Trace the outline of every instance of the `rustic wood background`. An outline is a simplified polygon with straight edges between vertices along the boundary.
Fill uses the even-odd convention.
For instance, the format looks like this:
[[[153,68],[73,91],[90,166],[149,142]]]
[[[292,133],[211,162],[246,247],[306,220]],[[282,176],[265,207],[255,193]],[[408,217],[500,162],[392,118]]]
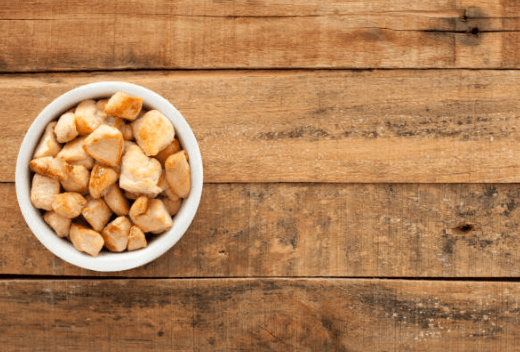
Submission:
[[[0,9],[0,328],[1,351],[239,351],[520,351],[520,156],[520,3],[512,0],[362,0],[358,1],[312,0],[202,0],[115,0],[109,1],[3,0]],[[205,169],[205,183],[200,210],[188,232],[175,247],[153,263],[131,271],[105,274],[79,269],[55,257],[41,245],[28,228],[18,208],[14,184],[14,170],[19,146],[34,117],[53,99],[78,85],[105,80],[122,80],[146,86],[169,99],[186,117],[199,141]]]

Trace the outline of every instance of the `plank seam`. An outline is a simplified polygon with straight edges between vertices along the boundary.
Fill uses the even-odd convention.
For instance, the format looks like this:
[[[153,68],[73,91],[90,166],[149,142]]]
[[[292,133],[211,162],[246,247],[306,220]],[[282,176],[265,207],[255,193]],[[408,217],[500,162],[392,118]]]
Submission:
[[[445,281],[450,282],[454,281],[463,282],[520,282],[520,277],[413,277],[359,276],[254,276],[250,277],[244,276],[212,277],[168,277],[164,276],[152,277],[113,276],[79,276],[65,275],[61,276],[43,275],[29,275],[7,274],[0,274],[0,281],[21,280],[52,280],[56,281],[75,280],[216,280],[295,280],[319,280],[323,279],[344,280],[376,280],[399,281]]]
[[[302,72],[337,71],[364,72],[363,71],[371,72],[378,71],[475,71],[520,71],[520,67],[484,67],[480,68],[470,67],[423,67],[419,68],[415,67],[350,67],[346,66],[344,67],[275,67],[271,68],[261,67],[247,67],[225,68],[155,68],[139,67],[129,68],[101,69],[69,70],[41,71],[0,71],[0,76],[18,75],[51,74],[65,74],[94,73],[105,74],[125,72],[148,72],[152,71],[173,72],[195,72],[199,73],[206,72],[223,72],[248,71],[257,73],[260,72],[274,72],[278,71],[283,72]]]

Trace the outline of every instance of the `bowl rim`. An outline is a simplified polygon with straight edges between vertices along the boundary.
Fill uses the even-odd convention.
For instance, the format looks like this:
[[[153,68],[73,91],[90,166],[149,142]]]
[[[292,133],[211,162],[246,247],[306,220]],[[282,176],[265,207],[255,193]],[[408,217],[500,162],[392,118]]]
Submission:
[[[188,123],[177,109],[165,98],[147,88],[132,83],[116,81],[104,81],[79,86],[61,95],[44,108],[32,123],[26,134],[20,147],[16,163],[15,178],[15,186],[18,202],[23,216],[31,231],[48,250],[65,261],[76,266],[94,271],[109,272],[129,270],[146,264],[161,256],[176,244],[189,227],[198,209],[202,193],[203,181],[203,168],[200,150],[195,136]],[[109,96],[120,90],[134,96],[143,97],[143,106],[161,111],[171,121],[175,129],[177,137],[188,154],[190,159],[191,181],[190,195],[184,200],[179,212],[175,215],[173,228],[150,241],[146,248],[134,251],[127,251],[119,253],[101,252],[98,257],[93,257],[76,249],[68,240],[58,237],[43,219],[39,209],[35,208],[30,201],[31,174],[29,168],[29,163],[32,158],[33,152],[40,139],[47,124],[56,119],[63,113],[76,105],[81,101],[87,99],[97,99]]]

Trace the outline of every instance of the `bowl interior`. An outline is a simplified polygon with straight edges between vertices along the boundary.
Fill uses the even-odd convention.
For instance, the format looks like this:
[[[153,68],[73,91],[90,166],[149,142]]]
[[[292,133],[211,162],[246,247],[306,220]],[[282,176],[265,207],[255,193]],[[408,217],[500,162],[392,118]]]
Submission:
[[[34,234],[50,251],[67,262],[83,268],[99,271],[117,271],[126,270],[146,264],[163,254],[179,240],[188,228],[198,208],[202,191],[203,177],[202,162],[199,148],[193,132],[186,121],[171,103],[157,94],[143,87],[125,82],[100,82],[82,86],[70,91],[59,97],[46,107],[38,116],[29,129],[22,143],[19,153],[16,168],[16,190],[18,200],[23,216]],[[32,175],[28,166],[38,142],[47,124],[56,119],[63,113],[72,108],[84,99],[98,99],[107,98],[118,91],[123,91],[131,95],[143,97],[143,106],[147,109],[156,109],[163,113],[173,124],[176,132],[176,136],[190,157],[191,181],[190,195],[184,201],[179,211],[174,217],[174,227],[163,234],[150,237],[146,248],[130,252],[115,253],[104,250],[96,257],[92,257],[75,249],[69,241],[58,237],[54,232],[45,222],[39,209],[35,208],[30,201],[30,190]]]

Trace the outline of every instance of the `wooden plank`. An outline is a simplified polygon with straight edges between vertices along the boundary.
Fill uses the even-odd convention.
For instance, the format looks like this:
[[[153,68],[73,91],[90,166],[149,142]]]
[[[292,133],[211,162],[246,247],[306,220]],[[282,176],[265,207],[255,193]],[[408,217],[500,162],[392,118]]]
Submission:
[[[406,281],[323,279],[235,279],[205,280],[8,280],[0,281],[0,342],[6,351],[34,350],[45,351],[65,350],[128,351],[174,350],[191,351],[222,351],[239,350],[274,351],[516,351],[520,337],[520,283],[481,282]]]
[[[412,1],[402,0],[389,2],[384,0],[348,2],[306,0],[296,3],[287,0],[237,1],[206,1],[195,6],[190,1],[148,0],[137,3],[131,0],[75,2],[45,0],[25,2],[5,0],[0,11],[0,72],[25,71],[139,69],[156,68],[331,68],[422,68],[441,67],[518,68],[520,57],[517,49],[520,38],[519,4],[514,0]]]
[[[26,226],[17,205],[13,184],[0,184],[0,273],[18,275],[92,275],[142,277],[244,277],[271,276],[296,277],[300,276],[355,277],[520,277],[520,246],[518,242],[518,229],[520,222],[520,190],[518,185],[507,185],[335,184],[206,184],[198,213],[190,229],[174,248],[155,261],[141,268],[124,272],[102,274],[76,268],[57,258],[44,248]]]
[[[300,71],[286,72],[272,71],[250,72],[147,72],[11,75],[0,76],[0,115],[2,122],[0,133],[0,181],[13,181],[17,153],[25,132],[37,114],[57,96],[79,85],[106,80],[118,80],[136,83],[152,89],[170,100],[184,115],[192,127],[200,145],[205,168],[205,182],[401,182],[424,183],[451,182],[520,182],[520,151],[518,121],[520,86],[520,71],[476,71],[468,70],[416,71],[400,70],[396,71]]]

